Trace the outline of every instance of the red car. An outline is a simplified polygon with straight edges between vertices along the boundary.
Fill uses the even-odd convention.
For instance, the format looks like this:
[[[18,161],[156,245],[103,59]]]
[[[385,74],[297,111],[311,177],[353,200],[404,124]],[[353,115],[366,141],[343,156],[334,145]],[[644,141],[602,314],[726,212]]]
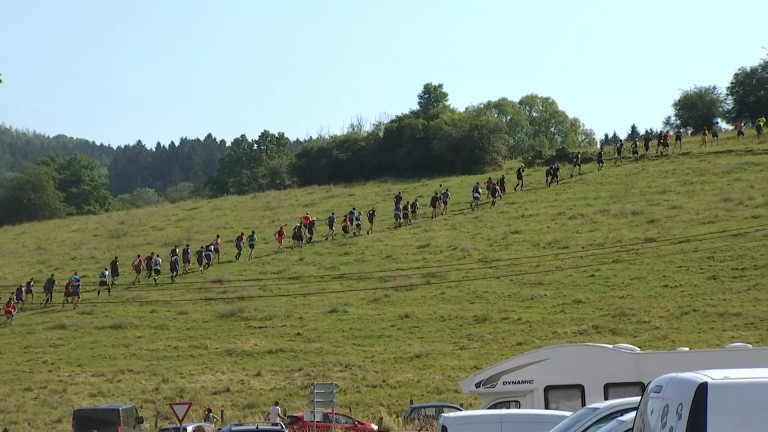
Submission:
[[[318,431],[344,430],[360,432],[378,432],[378,426],[374,424],[359,420],[345,414],[327,410],[323,412],[322,421],[318,421],[316,425]],[[287,429],[291,431],[310,432],[313,430],[313,422],[304,420],[304,413],[300,412],[287,416],[283,422]]]

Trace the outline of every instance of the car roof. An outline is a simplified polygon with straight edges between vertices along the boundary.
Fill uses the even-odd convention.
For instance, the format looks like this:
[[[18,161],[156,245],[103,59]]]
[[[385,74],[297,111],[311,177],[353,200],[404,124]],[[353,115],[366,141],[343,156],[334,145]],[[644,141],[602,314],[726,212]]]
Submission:
[[[599,409],[627,404],[632,405],[639,405],[640,397],[638,396],[633,397],[614,399],[598,402],[589,405],[586,407]]]
[[[91,406],[83,407],[76,408],[76,410],[83,409],[115,409],[126,408],[135,406],[136,405],[132,404],[110,403],[110,404],[95,405]]]
[[[437,406],[450,407],[458,408],[463,410],[464,409],[455,404],[442,402],[432,402],[430,403],[423,403],[410,405],[410,408],[414,408],[433,407]]]
[[[444,414],[441,415],[444,417],[453,417],[476,416],[489,416],[505,414],[524,415],[550,416],[565,417],[570,416],[573,412],[567,411],[540,409],[483,409],[479,410],[468,410]]]
[[[196,425],[205,424],[206,423],[198,422],[193,422],[189,423],[182,423],[182,427],[187,427]],[[168,424],[164,426],[161,427],[163,428],[179,427],[178,423],[174,423],[172,424]]]

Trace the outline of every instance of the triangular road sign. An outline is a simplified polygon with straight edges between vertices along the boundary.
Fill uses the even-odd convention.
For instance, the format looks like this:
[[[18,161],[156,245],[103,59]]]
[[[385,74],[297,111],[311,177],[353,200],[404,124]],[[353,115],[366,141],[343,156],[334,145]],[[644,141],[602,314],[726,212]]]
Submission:
[[[192,402],[170,402],[169,405],[173,413],[179,424],[182,424],[192,405]]]

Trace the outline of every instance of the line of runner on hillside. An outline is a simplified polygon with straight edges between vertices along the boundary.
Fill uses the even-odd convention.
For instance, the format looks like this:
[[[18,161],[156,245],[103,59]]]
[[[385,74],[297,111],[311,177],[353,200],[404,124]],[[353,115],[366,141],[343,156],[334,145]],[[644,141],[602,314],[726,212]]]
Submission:
[[[169,252],[170,279],[172,284],[180,274],[203,273],[221,260],[222,237],[218,233],[213,241],[193,251],[188,243],[180,252],[177,244]],[[132,286],[150,279],[157,285],[162,277],[163,261],[160,255],[153,252],[143,257],[139,253],[130,263],[135,275]],[[364,215],[368,223],[366,234],[373,234],[377,212],[374,205],[364,214],[354,207],[341,217],[342,238],[361,236]],[[16,287],[6,302],[4,309],[7,324],[11,324],[16,313],[22,310],[27,303],[34,303],[35,297],[34,288],[36,279],[30,278],[26,284]],[[411,202],[404,199],[401,191],[393,197],[393,207],[394,229],[411,225],[419,213],[420,205],[416,197]],[[317,220],[307,211],[291,229],[292,249],[302,248],[304,244],[312,244],[317,228]],[[113,259],[98,275],[97,299],[103,290],[110,295],[120,276],[118,256]],[[441,184],[430,198],[431,221],[447,213],[451,195],[447,187]],[[81,279],[76,270],[67,280],[64,287],[64,297],[60,306],[70,304],[76,309],[81,300]],[[502,174],[496,181],[489,177],[484,182],[486,199],[491,199],[490,209],[494,209],[506,193],[506,175]],[[243,231],[234,238],[235,261],[239,261],[246,243],[249,249],[248,261],[254,260],[254,250],[259,239],[253,229],[247,237]],[[657,142],[655,155],[665,156],[670,150],[670,131],[659,131],[656,136]],[[559,185],[560,167],[558,162],[545,167],[545,186]],[[43,286],[44,295],[43,308],[52,305],[54,288],[59,284],[52,273]],[[718,124],[711,128],[702,130],[700,147],[706,147],[711,136],[713,146],[719,143]],[[471,191],[470,210],[479,210],[481,198],[484,194],[480,182],[476,182]],[[336,213],[332,212],[325,220],[328,230],[324,237],[326,241],[335,239],[337,218]],[[525,186],[525,164],[520,164],[516,170],[516,183],[513,189],[523,191]],[[582,151],[571,154],[571,179],[574,174],[581,175],[581,163]],[[287,233],[282,225],[273,235],[278,245],[277,252],[282,252]],[[614,146],[614,165],[623,163],[623,139]],[[647,132],[643,137],[643,158],[647,160],[653,136]],[[638,139],[633,139],[630,145],[633,162],[641,161]],[[678,147],[682,153],[683,130],[678,128],[675,132],[675,141],[671,150],[673,154]],[[598,171],[603,171],[605,163],[604,150],[602,146],[595,153]],[[737,141],[744,137],[743,124],[736,124]],[[761,138],[764,121],[756,121],[757,139]],[[193,255],[198,267],[193,266]]]

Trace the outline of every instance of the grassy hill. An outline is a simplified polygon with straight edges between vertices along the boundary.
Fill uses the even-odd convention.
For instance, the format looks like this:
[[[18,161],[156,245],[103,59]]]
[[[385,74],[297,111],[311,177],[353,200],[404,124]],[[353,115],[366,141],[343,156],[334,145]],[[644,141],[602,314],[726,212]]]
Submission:
[[[0,424],[14,431],[67,429],[73,407],[108,401],[135,402],[151,424],[159,411],[161,424],[172,419],[166,403],[185,399],[196,403],[190,415],[199,418],[205,406],[226,410],[227,420],[259,417],[278,398],[288,412],[303,410],[309,382],[329,380],[340,382],[339,406],[365,419],[399,415],[409,401],[446,400],[474,407],[479,401],[460,392],[457,382],[469,374],[518,353],[546,345],[568,342],[632,343],[646,349],[717,347],[736,340],[763,345],[768,338],[764,263],[768,262],[768,141],[741,140],[726,134],[718,146],[699,150],[696,137],[687,138],[685,153],[615,166],[610,159],[602,173],[592,164],[583,166],[583,175],[569,179],[567,166],[560,185],[545,189],[543,168],[528,168],[526,192],[508,192],[493,211],[485,200],[479,212],[468,211],[471,185],[489,175],[316,187],[227,198],[0,228],[5,250],[1,280],[8,291],[31,276],[37,280],[37,304],[42,300],[42,281],[52,272],[59,280],[53,308],[28,305],[11,326],[0,326],[0,371],[4,379]],[[319,218],[375,205],[379,211],[375,235],[313,243],[300,250],[277,253],[271,235],[280,226],[291,227],[306,210]],[[212,240],[218,232],[226,241],[221,262],[202,275],[190,274],[171,285],[166,272],[158,287],[147,281],[131,287],[130,258],[158,251],[165,258],[173,244],[199,246]],[[411,227],[392,229],[391,198],[398,191],[421,202],[424,209]],[[118,254],[123,275],[111,296],[95,297],[96,273]],[[83,303],[77,310],[60,306],[63,281],[76,269],[83,277]],[[256,261],[234,261],[233,237],[253,229],[259,236]],[[431,222],[425,204],[441,182],[453,192],[448,215]],[[510,165],[506,177],[515,178]]]

